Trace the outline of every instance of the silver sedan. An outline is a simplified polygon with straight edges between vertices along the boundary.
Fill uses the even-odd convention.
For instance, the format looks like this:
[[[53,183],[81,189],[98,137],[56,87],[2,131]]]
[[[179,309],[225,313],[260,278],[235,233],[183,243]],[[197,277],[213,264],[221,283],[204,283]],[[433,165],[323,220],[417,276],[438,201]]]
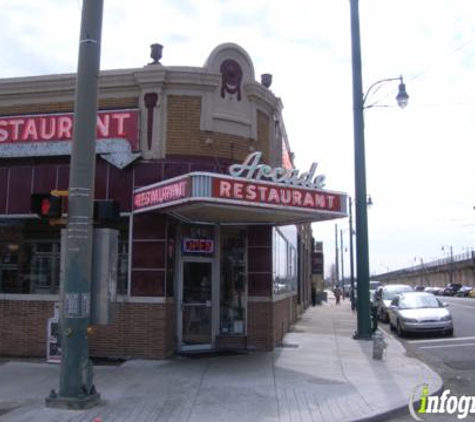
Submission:
[[[408,292],[399,295],[393,299],[388,309],[390,329],[397,331],[400,336],[407,332],[421,333],[432,332],[441,332],[449,335],[453,335],[453,325],[451,313],[443,303],[431,293],[419,292]]]

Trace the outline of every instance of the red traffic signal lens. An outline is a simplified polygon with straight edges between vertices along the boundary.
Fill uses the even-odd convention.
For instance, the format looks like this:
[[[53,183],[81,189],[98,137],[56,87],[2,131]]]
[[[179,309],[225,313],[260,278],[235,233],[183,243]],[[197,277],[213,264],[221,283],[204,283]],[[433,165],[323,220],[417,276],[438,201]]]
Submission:
[[[31,212],[36,214],[42,218],[57,218],[61,217],[62,213],[62,202],[61,197],[50,195],[52,194],[31,194]]]

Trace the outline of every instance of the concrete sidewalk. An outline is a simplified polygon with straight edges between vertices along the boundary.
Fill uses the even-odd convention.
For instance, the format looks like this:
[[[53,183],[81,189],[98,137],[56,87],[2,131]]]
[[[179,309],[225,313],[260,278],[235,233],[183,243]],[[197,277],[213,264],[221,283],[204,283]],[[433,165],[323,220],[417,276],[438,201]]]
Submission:
[[[45,408],[44,400],[52,388],[57,389],[59,377],[59,366],[42,363],[7,361],[0,366],[0,421],[70,422],[171,421],[212,421],[253,421],[330,421],[389,420],[396,410],[406,407],[415,387],[420,384],[427,384],[431,394],[443,387],[441,378],[422,362],[407,356],[401,344],[393,337],[385,337],[388,345],[384,359],[380,361],[372,360],[372,341],[355,341],[351,337],[356,325],[355,315],[351,312],[348,299],[336,306],[331,298],[330,303],[309,309],[286,336],[282,347],[268,353],[199,358],[176,357],[163,361],[131,360],[119,366],[94,366],[94,381],[102,400],[94,409],[80,411]],[[2,415],[2,410],[13,409]]]

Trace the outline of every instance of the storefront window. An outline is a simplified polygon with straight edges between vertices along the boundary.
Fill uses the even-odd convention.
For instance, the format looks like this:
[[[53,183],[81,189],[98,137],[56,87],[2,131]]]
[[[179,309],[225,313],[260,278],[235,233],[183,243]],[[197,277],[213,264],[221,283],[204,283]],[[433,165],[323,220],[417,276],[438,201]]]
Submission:
[[[222,335],[244,335],[246,327],[247,291],[246,262],[245,260],[246,252],[246,230],[238,228],[223,227],[221,231],[221,276],[220,331]]]
[[[0,293],[11,294],[58,294],[60,283],[60,261],[61,251],[60,228],[50,226],[47,222],[39,220],[26,220],[22,222],[8,223],[0,223]],[[121,232],[119,240],[118,274],[117,281],[117,290],[119,294],[127,294],[128,266],[128,243],[125,232]]]
[[[274,229],[273,244],[273,275],[273,288],[274,294],[279,294],[293,292],[297,292],[297,234],[295,226],[286,226],[286,227]]]

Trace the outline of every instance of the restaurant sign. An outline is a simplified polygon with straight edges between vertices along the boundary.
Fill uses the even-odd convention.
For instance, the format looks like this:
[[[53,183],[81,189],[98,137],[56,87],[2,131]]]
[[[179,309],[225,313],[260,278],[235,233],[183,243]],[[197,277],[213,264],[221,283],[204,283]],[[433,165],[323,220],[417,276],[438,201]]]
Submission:
[[[0,117],[0,157],[24,157],[69,155],[72,148],[74,113],[64,113],[62,114],[54,114]],[[138,110],[115,110],[98,112],[96,134],[97,142],[95,151],[112,164],[123,168],[141,155],[133,152],[139,150],[138,125]]]
[[[149,187],[138,190],[134,195],[134,210],[143,210],[151,208],[155,208],[166,205],[185,198],[188,196],[188,188],[189,178],[182,178],[168,183],[153,185]]]
[[[276,206],[304,208],[307,209],[331,211],[341,211],[341,207],[340,196],[330,192],[299,188],[288,186],[226,178],[220,178],[218,177],[213,179],[212,197],[221,199],[258,204],[266,204]]]
[[[290,221],[317,220],[342,217],[346,216],[346,208],[347,196],[343,193],[324,190],[324,175],[316,175],[316,164],[312,165],[308,172],[300,174],[298,170],[292,169],[276,168],[260,163],[262,153],[258,152],[249,155],[242,164],[231,165],[229,169],[231,176],[213,173],[197,172],[191,173],[134,190],[134,213],[168,208],[173,214],[193,219],[193,211],[202,210],[201,218],[210,218],[217,215],[221,222],[226,220],[226,207],[248,207],[248,211],[267,210],[276,216],[268,221]],[[186,217],[188,208],[190,218]],[[206,215],[206,210],[210,210],[210,214]]]

